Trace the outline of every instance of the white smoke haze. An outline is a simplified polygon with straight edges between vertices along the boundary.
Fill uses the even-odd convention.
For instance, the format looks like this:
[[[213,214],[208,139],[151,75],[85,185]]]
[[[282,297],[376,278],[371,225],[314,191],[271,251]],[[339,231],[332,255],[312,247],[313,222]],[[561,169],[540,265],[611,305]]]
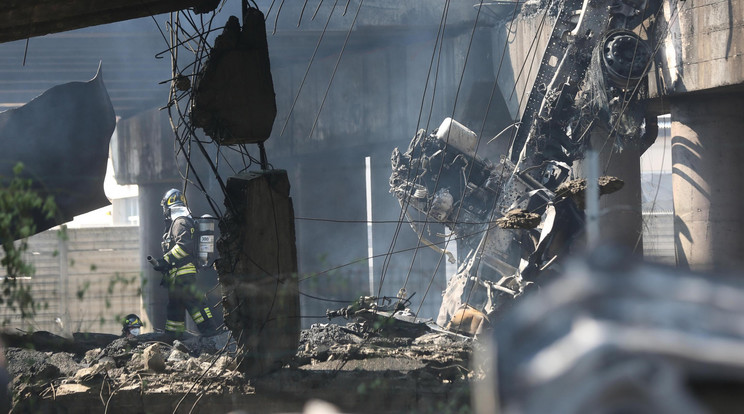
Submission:
[[[374,286],[380,295],[394,296],[404,284],[409,295],[416,293],[411,307],[421,307],[421,317],[435,317],[445,284],[444,262],[435,251],[419,245],[416,234],[401,220],[400,207],[389,191],[390,154],[395,147],[404,148],[420,127],[430,132],[446,117],[453,115],[487,139],[509,122],[499,90],[492,91],[493,75],[490,58],[490,36],[478,29],[464,75],[465,53],[477,11],[471,4],[449,5],[444,32],[439,31],[445,9],[442,1],[426,1],[403,5],[399,1],[347,2],[314,1],[302,2],[258,1],[259,8],[265,13],[272,72],[278,112],[271,137],[266,143],[268,162],[275,168],[288,170],[295,209],[299,266],[303,277],[323,272],[299,284],[302,291],[323,298],[351,301],[369,292],[367,255],[365,157],[371,158],[373,220]],[[171,70],[167,45],[158,28],[164,29],[168,15],[162,15],[30,39],[24,65],[25,40],[0,45],[7,67],[0,92],[5,105],[26,102],[46,88],[65,81],[89,79],[101,60],[107,87],[117,115],[123,118],[166,105]],[[245,167],[245,159],[236,152],[207,145],[223,180]],[[222,204],[221,188],[201,154],[194,150],[191,157],[211,196]],[[337,304],[302,297],[304,314],[320,315]],[[213,28],[218,29],[230,15],[239,15],[239,2],[227,2],[214,20]],[[192,210],[198,215],[214,212],[195,188],[190,190]],[[483,142],[482,153],[496,156],[501,151]],[[479,28],[492,24],[485,15],[479,17]],[[259,157],[256,146],[247,147],[254,159]],[[215,30],[208,35],[212,40],[221,30]],[[384,259],[387,252],[403,251]],[[318,320],[302,319],[305,326]]]

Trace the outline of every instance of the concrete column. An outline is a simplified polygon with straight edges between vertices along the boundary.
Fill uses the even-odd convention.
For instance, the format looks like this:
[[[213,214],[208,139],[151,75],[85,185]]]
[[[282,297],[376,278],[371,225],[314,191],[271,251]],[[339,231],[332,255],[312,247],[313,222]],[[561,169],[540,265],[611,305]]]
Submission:
[[[161,275],[153,270],[151,265],[145,260],[148,255],[158,255],[162,253],[160,243],[164,229],[163,215],[160,203],[162,197],[169,188],[182,188],[182,180],[178,173],[179,167],[173,150],[174,135],[165,112],[154,108],[129,118],[120,120],[117,126],[117,133],[111,144],[116,181],[120,184],[139,184],[140,250],[140,264],[143,274],[142,286],[143,300],[146,315],[140,315],[149,320],[149,328],[164,329],[166,316],[167,290],[160,286]]]
[[[741,113],[744,106],[744,96],[740,94],[713,94],[670,99],[672,146],[672,175],[675,219],[675,246],[678,266],[700,271],[721,270],[740,268],[744,265],[744,240],[741,192],[744,187],[744,118]]]
[[[285,360],[295,354],[299,342],[300,328],[300,315],[293,205],[289,193],[289,183],[286,171],[272,170],[242,174],[228,179],[226,205],[233,205],[220,223],[221,236],[217,243],[220,259],[216,264],[223,295],[223,309],[225,323],[237,340],[241,354],[239,370],[250,375],[259,375],[280,368]]]
[[[180,188],[180,183],[140,184],[138,202],[139,211],[140,267],[143,273],[142,286],[142,298],[145,312],[151,328],[164,329],[166,320],[166,309],[168,301],[167,289],[160,285],[161,273],[153,270],[152,265],[145,260],[148,255],[155,257],[162,254],[161,245],[162,236],[164,231],[164,220],[160,202],[166,191],[171,188]]]
[[[595,128],[591,134],[591,147],[599,152],[599,171],[600,175],[616,176],[625,182],[623,188],[615,193],[600,196],[599,239],[600,244],[611,244],[629,249],[639,256],[643,255],[642,232],[642,198],[640,174],[640,153],[638,148],[628,145],[619,153],[614,147],[614,137],[608,138],[608,132],[602,128]],[[588,166],[582,162],[576,162],[574,170],[579,177],[587,177]]]

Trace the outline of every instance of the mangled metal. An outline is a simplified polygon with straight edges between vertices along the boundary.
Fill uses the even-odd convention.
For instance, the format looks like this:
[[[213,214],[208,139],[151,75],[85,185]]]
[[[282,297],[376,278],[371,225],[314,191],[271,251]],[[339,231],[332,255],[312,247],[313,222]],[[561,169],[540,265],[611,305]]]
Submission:
[[[441,334],[460,339],[467,339],[488,331],[491,326],[489,318],[482,312],[469,305],[462,306],[444,328],[430,319],[417,318],[408,306],[411,298],[400,297],[394,298],[370,296],[363,296],[348,306],[335,310],[327,310],[326,315],[329,320],[340,317],[352,321],[355,328],[353,333],[367,338],[371,335],[378,337],[399,339],[404,338],[419,338],[427,334]]]
[[[442,223],[452,232],[445,240],[457,240],[458,272],[449,280],[436,323],[441,326],[451,325],[459,312],[480,311],[489,323],[498,319],[499,313],[552,266],[556,266],[582,231],[584,222],[583,202],[586,181],[570,179],[573,162],[583,158],[592,131],[605,131],[619,150],[628,145],[644,146],[644,109],[638,98],[646,94],[645,79],[653,53],[646,41],[631,31],[659,7],[658,1],[624,1],[570,0],[560,4],[550,39],[523,113],[512,138],[508,154],[496,163],[478,156],[479,137],[465,126],[449,118],[430,134],[423,130],[418,131],[405,152],[395,149],[392,155],[391,191],[399,201],[414,229],[424,243],[445,252],[435,243],[425,238],[429,224]],[[602,177],[599,182],[603,195],[622,188],[622,180],[616,177]],[[416,221],[414,211],[426,218]]]
[[[407,307],[410,303],[410,298],[394,298],[370,296],[363,296],[348,306],[335,310],[327,310],[326,315],[329,320],[338,317],[357,321],[361,324],[360,328],[361,332],[380,333],[386,336],[405,337],[415,338],[431,331],[426,321],[417,321],[412,312]]]
[[[427,136],[423,130],[418,133],[405,153],[395,150],[392,157],[393,172],[390,182],[392,191],[404,207],[409,207],[446,226],[456,238],[460,260],[458,273],[449,282],[444,302],[436,322],[444,327],[467,303],[487,315],[492,314],[509,299],[522,293],[529,281],[524,276],[529,276],[551,258],[558,245],[550,247],[553,232],[576,232],[581,223],[581,213],[571,201],[554,203],[554,194],[530,175],[514,173],[514,165],[506,158],[496,165],[477,156],[474,150],[477,139],[476,135],[454,120],[448,119],[435,132]],[[516,209],[529,213],[527,225],[499,225],[498,219],[515,217]],[[551,181],[567,177],[568,169],[556,163]],[[445,138],[449,136],[469,137],[470,143],[460,139],[456,147],[449,146]],[[535,226],[535,217],[544,217],[541,224]],[[562,219],[556,224],[552,218],[558,214]],[[412,220],[412,226],[419,225]]]
[[[630,1],[616,0],[609,2],[594,0],[573,0],[562,3],[518,129],[509,152],[509,158],[514,164],[525,163],[537,165],[544,161],[556,160],[569,163],[581,157],[590,131],[597,126],[603,127],[616,136],[616,145],[628,144],[640,138],[643,115],[637,96],[645,92],[643,79],[648,71],[652,54],[649,45],[631,30],[659,8],[659,0]]]

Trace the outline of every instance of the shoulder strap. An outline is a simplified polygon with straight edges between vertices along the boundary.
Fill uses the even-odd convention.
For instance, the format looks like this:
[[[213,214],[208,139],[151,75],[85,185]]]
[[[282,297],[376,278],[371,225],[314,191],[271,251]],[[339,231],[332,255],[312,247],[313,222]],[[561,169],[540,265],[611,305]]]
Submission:
[[[180,220],[186,221],[188,226],[194,227],[195,223],[194,219],[190,216],[181,216],[172,220],[171,229],[176,222]]]

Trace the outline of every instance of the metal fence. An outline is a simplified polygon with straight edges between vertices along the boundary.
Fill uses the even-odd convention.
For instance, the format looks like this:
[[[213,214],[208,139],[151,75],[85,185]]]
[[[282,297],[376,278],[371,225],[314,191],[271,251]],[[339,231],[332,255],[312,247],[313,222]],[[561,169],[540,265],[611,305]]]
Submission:
[[[139,232],[136,226],[125,227],[85,228],[67,229],[64,235],[54,228],[28,238],[29,247],[24,258],[35,267],[35,274],[18,282],[31,288],[31,294],[36,305],[36,312],[33,318],[22,319],[20,312],[5,304],[0,307],[0,319],[5,329],[11,328],[41,330],[57,333],[70,332],[93,332],[119,334],[121,330],[120,319],[129,313],[143,314],[141,298],[139,252]],[[5,277],[5,269],[1,268],[0,276]]]

